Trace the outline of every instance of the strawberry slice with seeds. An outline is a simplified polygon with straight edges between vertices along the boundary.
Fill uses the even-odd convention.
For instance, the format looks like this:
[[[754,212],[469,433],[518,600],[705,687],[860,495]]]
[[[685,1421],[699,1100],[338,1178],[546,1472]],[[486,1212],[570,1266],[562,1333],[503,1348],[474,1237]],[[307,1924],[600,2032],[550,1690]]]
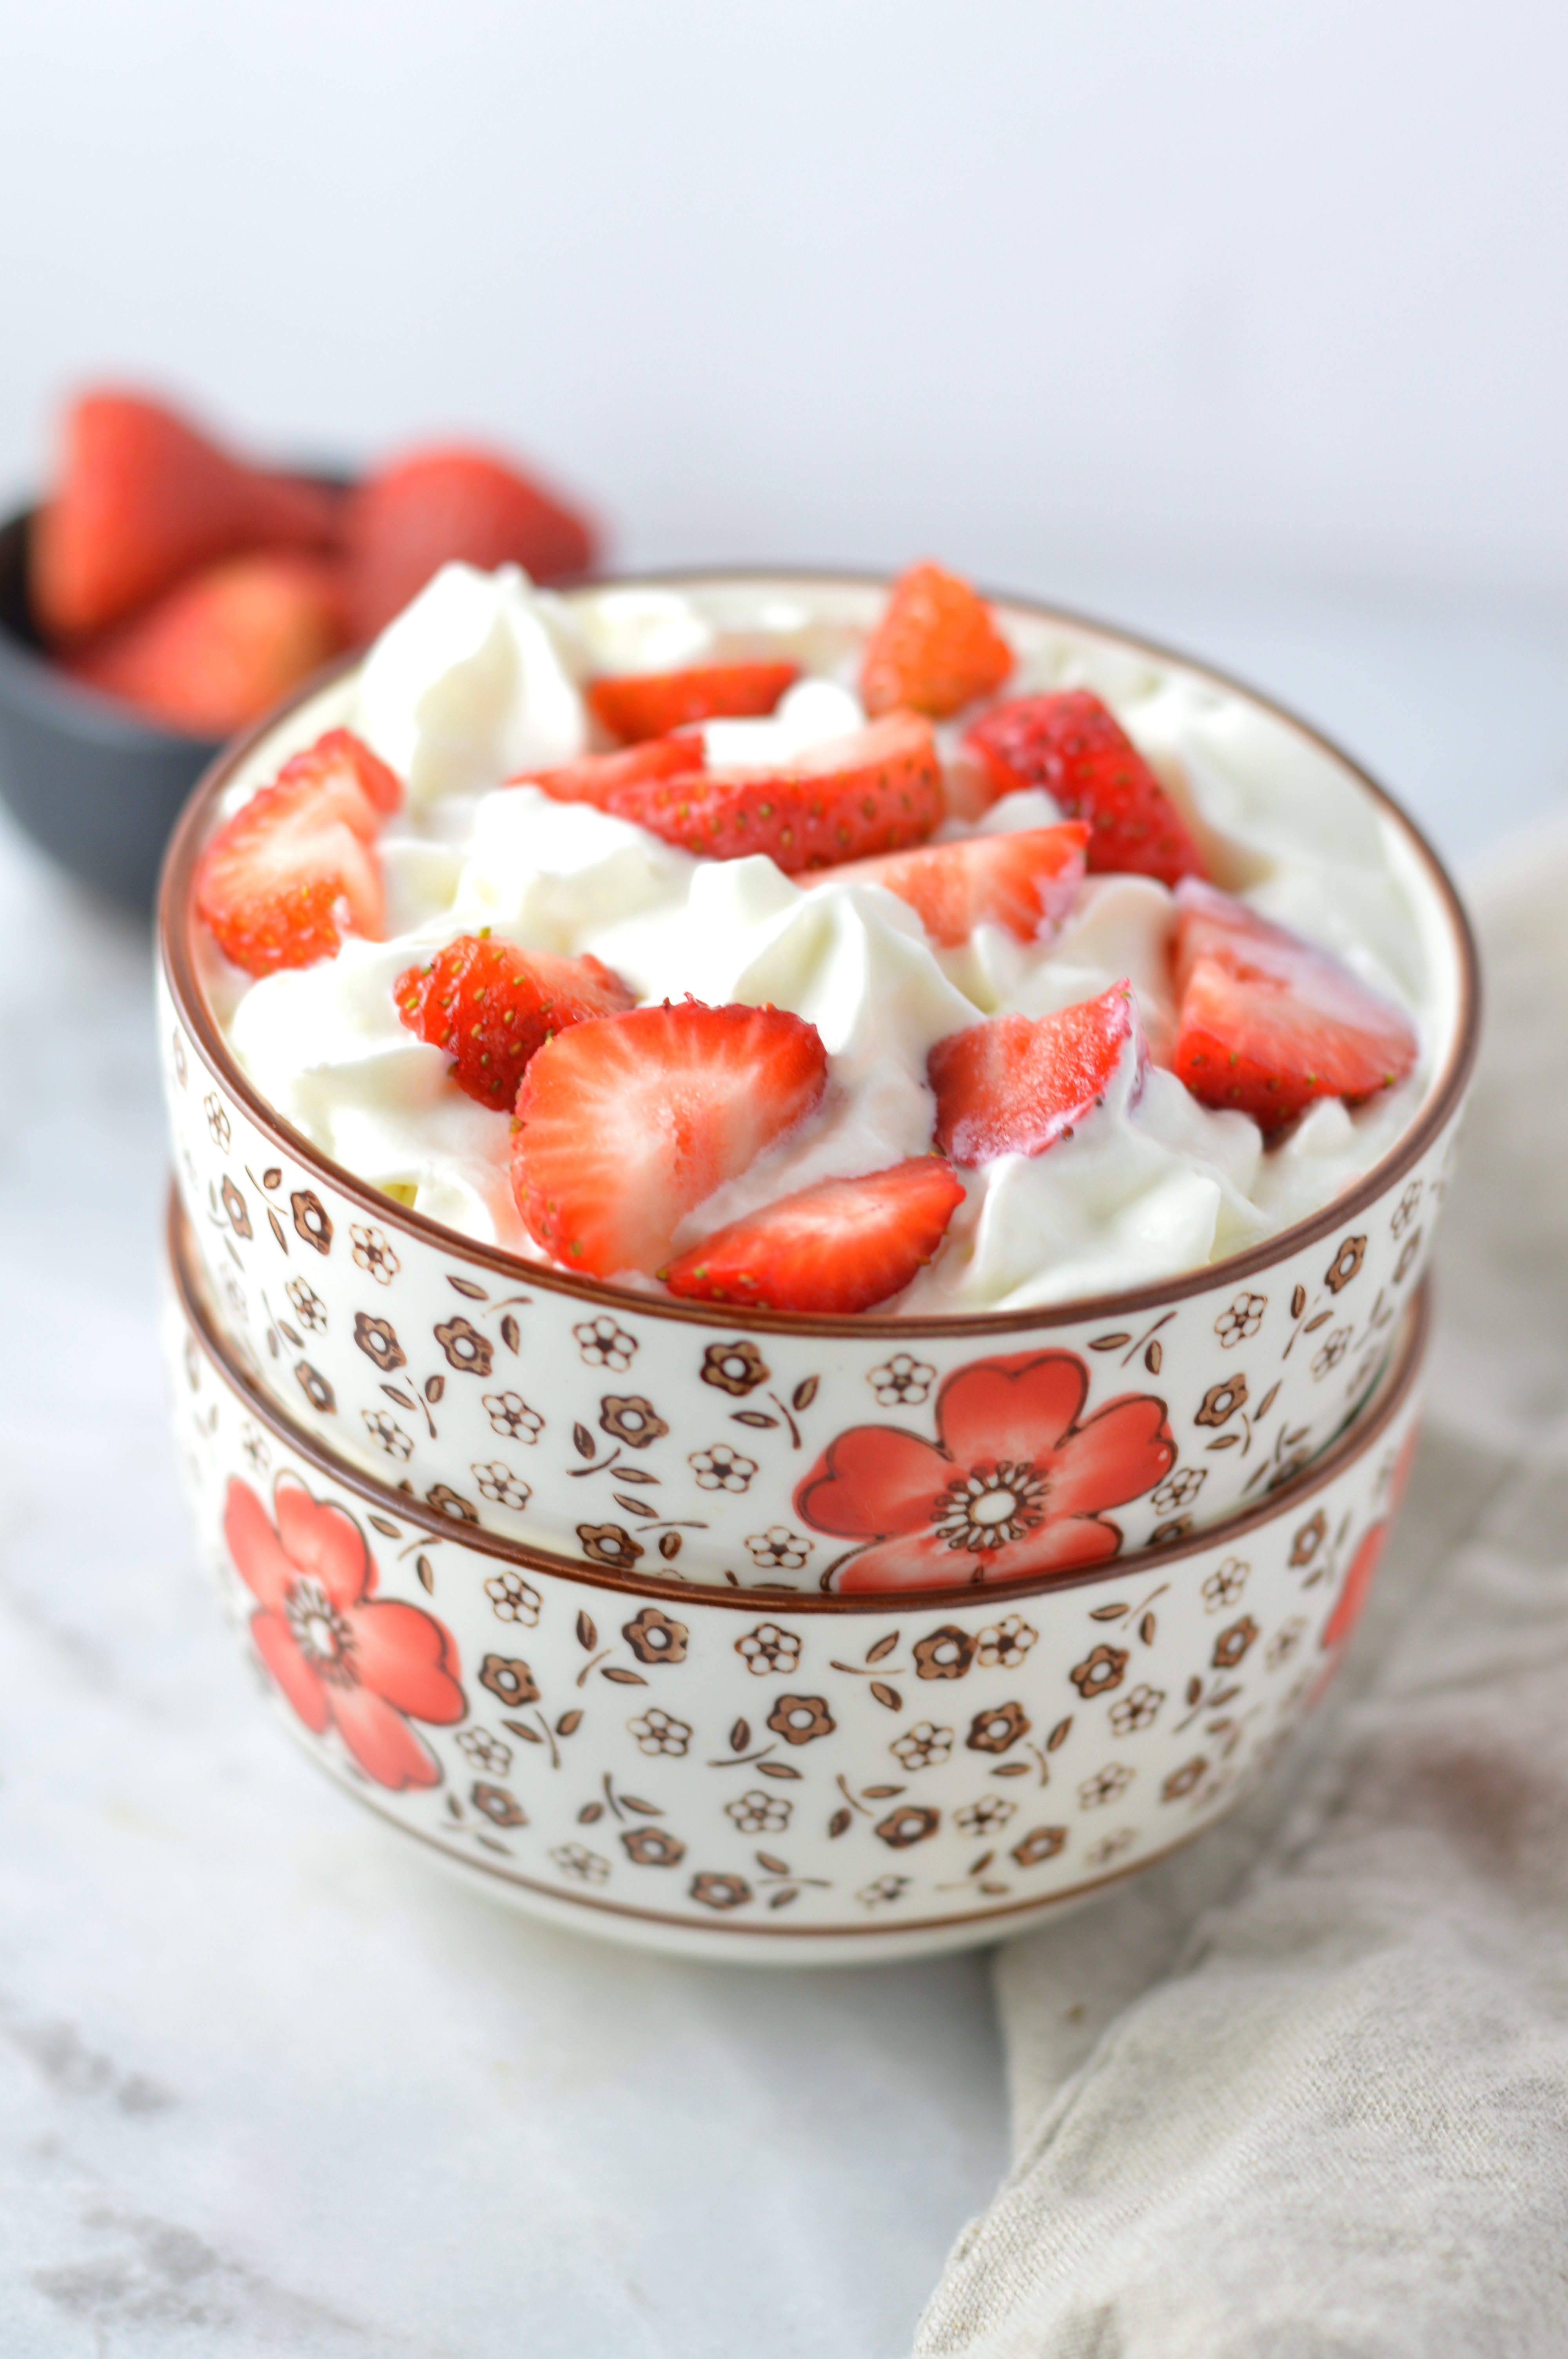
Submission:
[[[381,823],[402,801],[402,788],[395,774],[358,738],[338,728],[293,758],[217,832],[200,856],[194,883],[197,907],[228,959],[255,977],[334,956],[347,932],[379,940],[383,924],[383,887],[374,843]]]
[[[997,628],[989,607],[967,582],[926,561],[909,569],[897,582],[863,655],[860,687],[865,711],[874,716],[903,707],[935,719],[944,719],[1000,687],[1013,669],[1013,652]]]
[[[1007,1154],[1038,1155],[1070,1132],[1106,1095],[1130,1039],[1142,1045],[1127,981],[1120,982],[1095,999],[1033,1019],[1012,1014],[989,1019],[938,1041],[928,1057],[928,1079],[937,1100],[936,1146],[960,1166],[974,1167]]]
[[[614,753],[583,756],[573,761],[541,771],[521,774],[506,781],[509,786],[535,785],[555,799],[587,803],[606,810],[613,795],[622,788],[657,779],[691,775],[706,767],[703,740],[697,734],[685,736],[654,739]]]
[[[635,783],[609,796],[610,810],[689,851],[719,860],[767,853],[783,871],[794,874],[924,842],[942,817],[940,769],[929,726],[913,715],[899,713],[812,750],[776,768],[728,768]]]
[[[1338,1097],[1354,1105],[1399,1082],[1414,1066],[1420,1043],[1405,1016],[1368,988],[1336,958],[1205,883],[1191,879],[1178,886],[1174,971],[1180,1010],[1173,1071],[1205,1105],[1249,1113],[1266,1132],[1281,1128],[1317,1097]]]
[[[532,1060],[518,1093],[511,1154],[514,1196],[531,1233],[548,1252],[569,1267],[604,1277],[633,1269],[654,1275],[670,1260],[673,1232],[687,1214],[784,1137],[816,1108],[826,1085],[827,1056],[816,1026],[772,1006],[708,1006],[691,999],[579,1023],[548,1041]]]
[[[590,683],[584,693],[590,712],[602,727],[623,743],[640,743],[709,719],[769,716],[800,674],[795,662],[757,660],[708,665],[661,673],[602,677]]]
[[[936,1250],[965,1190],[948,1163],[927,1155],[863,1177],[822,1182],[788,1196],[720,1230],[673,1263],[663,1274],[671,1291],[679,1297],[816,1314],[858,1312],[903,1291]]]
[[[1204,873],[1199,851],[1174,801],[1101,700],[1086,690],[1011,699],[980,718],[965,734],[965,750],[984,765],[997,796],[1035,787],[1048,791],[1066,816],[1088,821],[1088,872],[1143,874],[1173,886],[1183,877]]]
[[[947,949],[966,942],[979,923],[996,924],[1022,941],[1032,942],[1057,930],[1072,910],[1085,871],[1086,825],[1073,821],[1049,828],[966,839],[845,865],[831,873],[836,880],[881,885],[914,908],[932,940]]]
[[[525,1066],[547,1039],[575,1024],[633,1007],[636,995],[619,976],[591,955],[570,957],[520,948],[487,936],[462,935],[446,947],[428,966],[406,969],[394,986],[399,1018],[407,1029],[452,1056],[451,1077],[470,1097],[498,1111],[512,1111]]]

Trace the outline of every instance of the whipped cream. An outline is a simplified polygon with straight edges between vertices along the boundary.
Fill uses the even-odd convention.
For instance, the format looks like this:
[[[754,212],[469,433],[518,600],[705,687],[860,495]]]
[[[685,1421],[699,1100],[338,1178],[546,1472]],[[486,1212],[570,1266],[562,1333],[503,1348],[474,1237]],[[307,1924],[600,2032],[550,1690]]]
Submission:
[[[815,1180],[873,1171],[930,1148],[935,1109],[925,1063],[935,1042],[994,1013],[1042,1016],[1130,980],[1141,1027],[1103,1104],[1042,1156],[1009,1156],[971,1172],[942,1253],[890,1310],[922,1315],[1024,1309],[1153,1282],[1245,1250],[1325,1206],[1388,1153],[1432,1090],[1454,1030],[1457,989],[1452,950],[1411,841],[1344,768],[1303,733],[1185,669],[1024,610],[997,610],[1019,658],[1008,693],[1086,685],[1104,697],[1183,807],[1216,882],[1339,958],[1416,1025],[1422,1055],[1405,1083],[1355,1112],[1324,1100],[1268,1151],[1249,1116],[1202,1107],[1163,1066],[1174,1032],[1168,952],[1175,905],[1162,885],[1131,875],[1090,876],[1056,938],[1033,946],[987,925],[957,951],[934,947],[912,908],[883,888],[827,873],[794,881],[765,857],[704,862],[597,810],[501,783],[517,769],[571,759],[592,741],[581,686],[593,674],[784,653],[808,671],[767,720],[710,722],[702,732],[713,765],[773,764],[848,734],[864,720],[852,687],[860,641],[882,603],[871,586],[736,582],[545,594],[512,567],[490,576],[452,565],[381,636],[356,678],[322,693],[259,746],[231,790],[235,804],[330,725],[351,726],[408,782],[408,803],[382,836],[389,940],[348,940],[335,960],[251,982],[207,950],[209,993],[235,1054],[258,1090],[324,1153],[367,1181],[463,1234],[538,1257],[510,1193],[508,1119],[473,1103],[448,1078],[448,1058],[399,1024],[394,983],[458,934],[484,927],[524,948],[600,957],[643,998],[774,1004],[815,1023],[828,1054],[828,1088],[816,1115],[687,1218],[676,1248]],[[972,831],[950,820],[942,835],[1039,827],[1060,816],[1048,795],[1007,796]]]

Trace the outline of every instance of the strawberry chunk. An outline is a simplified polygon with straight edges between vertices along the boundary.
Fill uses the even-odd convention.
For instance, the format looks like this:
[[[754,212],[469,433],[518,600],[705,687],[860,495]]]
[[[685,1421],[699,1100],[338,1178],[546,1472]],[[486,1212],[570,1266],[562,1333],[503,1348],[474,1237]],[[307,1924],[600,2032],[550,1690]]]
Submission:
[[[816,1108],[826,1085],[827,1057],[816,1027],[773,1006],[709,1006],[690,999],[579,1023],[548,1041],[531,1060],[518,1094],[512,1153],[513,1191],[528,1229],[547,1251],[569,1266],[602,1277],[634,1269],[653,1276],[670,1260],[673,1232],[687,1214],[773,1146]]]
[[[1012,1014],[989,1019],[939,1041],[928,1055],[928,1079],[937,1100],[936,1146],[960,1166],[974,1167],[1006,1154],[1038,1155],[1063,1137],[1104,1098],[1130,1038],[1141,1044],[1128,983],[1122,981],[1095,999],[1033,1019]]]
[[[521,948],[486,936],[462,935],[447,946],[428,966],[406,969],[393,986],[400,1021],[420,1038],[451,1054],[451,1077],[470,1098],[497,1110],[511,1112],[525,1067],[548,1038],[575,1024],[631,1008],[636,996],[616,973],[591,955],[570,957]]]
[[[633,784],[610,795],[608,809],[676,844],[718,860],[766,853],[786,874],[831,865],[873,853],[891,852],[925,840],[942,816],[940,769],[929,727],[913,715],[900,713],[812,750],[778,769],[730,768]]]
[[[671,1291],[679,1297],[812,1313],[854,1313],[900,1293],[935,1253],[965,1191],[947,1163],[927,1155],[863,1177],[826,1181],[788,1196],[722,1229],[677,1259],[663,1273]]]
[[[1088,872],[1143,874],[1173,886],[1184,876],[1203,875],[1201,856],[1178,807],[1106,706],[1089,690],[1072,690],[1011,700],[981,717],[965,734],[965,750],[983,763],[997,796],[1033,787],[1048,790],[1066,816],[1088,821]]]
[[[395,775],[351,733],[338,728],[286,763],[275,782],[260,790],[219,829],[201,854],[195,878],[196,906],[229,960],[254,976],[310,964],[336,954],[347,932],[378,940],[383,926],[383,888],[373,843],[381,823],[402,801],[402,787]]]
[[[1191,879],[1179,886],[1174,969],[1180,1008],[1173,1070],[1200,1103],[1246,1112],[1267,1132],[1281,1128],[1317,1097],[1337,1097],[1357,1104],[1403,1079],[1413,1067],[1420,1044],[1404,1015],[1366,986],[1340,961],[1209,886]]]
[[[330,560],[297,551],[265,551],[223,560],[179,583],[151,606],[64,659],[65,669],[84,684],[129,702],[171,728],[220,738],[256,719],[348,644],[341,575]]]
[[[967,839],[851,864],[833,871],[836,879],[881,885],[914,908],[933,941],[949,949],[964,943],[982,921],[997,925],[1026,943],[1055,931],[1071,912],[1085,872],[1086,826],[1066,821],[1054,827]]]
[[[372,473],[351,494],[344,518],[344,538],[351,573],[352,618],[357,638],[369,641],[408,603],[444,563],[460,560],[488,571],[506,562],[519,563],[535,581],[549,582],[584,571],[596,560],[600,535],[592,523],[546,485],[491,452],[465,446],[420,449]]]
[[[654,739],[614,753],[585,756],[543,771],[522,773],[505,783],[514,786],[534,785],[558,800],[585,802],[601,810],[609,809],[611,797],[622,787],[677,776],[688,777],[705,767],[705,749],[699,735]]]
[[[861,672],[861,698],[867,712],[874,716],[902,707],[941,720],[1000,687],[1013,669],[1013,652],[996,626],[989,607],[968,582],[927,561],[909,569],[893,586],[886,608],[864,651]]]
[[[333,536],[337,497],[321,487],[250,467],[231,455],[177,413],[144,397],[105,390],[80,397],[67,415],[62,463],[55,491],[34,522],[30,553],[30,597],[41,627],[52,639],[75,640],[105,629],[195,570],[245,549],[266,546],[326,547]]]
[[[708,665],[660,673],[603,677],[590,683],[584,693],[590,712],[605,731],[626,743],[639,743],[708,719],[756,717],[770,715],[799,675],[799,666],[790,661],[741,661]]]

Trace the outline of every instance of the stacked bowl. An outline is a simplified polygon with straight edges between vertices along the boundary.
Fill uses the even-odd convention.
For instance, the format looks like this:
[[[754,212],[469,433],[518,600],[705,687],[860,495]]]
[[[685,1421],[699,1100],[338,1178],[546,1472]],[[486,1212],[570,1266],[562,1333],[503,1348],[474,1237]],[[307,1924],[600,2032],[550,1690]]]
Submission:
[[[579,1277],[461,1236],[336,1166],[260,1096],[232,1051],[206,983],[192,889],[200,853],[233,799],[344,707],[350,675],[281,714],[209,773],[172,845],[161,895],[161,1028],[177,1186],[169,1220],[168,1348],[183,1465],[204,1550],[287,1721],[331,1776],[445,1860],[539,1914],[653,1946],[757,1961],[844,1961],[993,1940],[1151,1864],[1227,1811],[1325,1690],[1384,1546],[1414,1440],[1427,1319],[1423,1276],[1475,1054],[1475,954],[1457,898],[1417,831],[1346,757],[1260,699],[1184,661],[1055,612],[997,601],[1010,633],[1198,687],[1363,799],[1398,844],[1403,888],[1440,984],[1441,1031],[1420,1103],[1389,1153],[1324,1209],[1244,1254],[1114,1296],[961,1317],[799,1315],[681,1300]],[[789,595],[871,614],[885,584],[724,580],[729,603]]]

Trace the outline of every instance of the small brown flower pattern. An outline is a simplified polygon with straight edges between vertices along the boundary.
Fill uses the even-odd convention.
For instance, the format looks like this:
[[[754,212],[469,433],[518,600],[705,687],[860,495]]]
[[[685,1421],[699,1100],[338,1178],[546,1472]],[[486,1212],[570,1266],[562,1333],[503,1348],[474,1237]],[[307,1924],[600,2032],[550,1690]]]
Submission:
[[[801,1651],[801,1641],[796,1635],[773,1623],[765,1621],[735,1641],[735,1650],[741,1658],[751,1674],[759,1677],[771,1674],[792,1675],[797,1668]]]
[[[690,1899],[716,1911],[723,1912],[743,1906],[753,1897],[752,1888],[745,1879],[735,1875],[703,1872],[694,1876],[689,1888]]]
[[[1165,1515],[1186,1507],[1192,1504],[1207,1478],[1207,1469],[1188,1467],[1176,1470],[1152,1493],[1151,1505],[1156,1513]]]
[[[1206,1756],[1198,1756],[1192,1758],[1166,1777],[1161,1788],[1161,1799],[1167,1803],[1182,1799],[1191,1794],[1200,1784],[1207,1772],[1209,1766]]]
[[[857,1891],[856,1898],[868,1908],[874,1909],[894,1904],[909,1887],[911,1879],[894,1875],[884,1875]]]
[[[1152,1725],[1165,1699],[1165,1691],[1147,1684],[1141,1684],[1118,1700],[1110,1709],[1108,1718],[1113,1734],[1119,1739],[1142,1732]]]
[[[479,1675],[480,1682],[504,1704],[514,1710],[539,1700],[540,1691],[528,1664],[521,1658],[505,1658],[496,1653],[489,1653],[484,1656]]]
[[[943,1625],[915,1643],[913,1650],[917,1678],[927,1680],[961,1679],[968,1674],[977,1652],[978,1640],[955,1625]]]
[[[950,1756],[956,1738],[956,1730],[922,1720],[891,1743],[888,1749],[906,1771],[913,1774],[924,1768],[945,1762]]]
[[[298,1323],[309,1332],[324,1332],[328,1323],[326,1309],[320,1299],[303,1277],[297,1277],[287,1282],[286,1292]]]
[[[968,1749],[996,1755],[1003,1754],[1028,1734],[1032,1723],[1019,1701],[1008,1701],[975,1713],[966,1742]]]
[[[450,1321],[436,1324],[433,1332],[449,1363],[454,1369],[483,1377],[490,1375],[493,1354],[493,1345],[466,1318],[456,1316]]]
[[[329,1380],[308,1361],[302,1360],[294,1367],[294,1375],[310,1407],[320,1414],[334,1414],[336,1409],[335,1393]]]
[[[527,1816],[509,1789],[481,1780],[472,1786],[470,1797],[473,1805],[499,1828],[514,1828],[528,1825]]]
[[[1116,1689],[1121,1684],[1130,1658],[1129,1651],[1103,1642],[1095,1647],[1085,1659],[1074,1668],[1069,1676],[1071,1682],[1086,1701]]]
[[[783,1526],[773,1526],[763,1533],[748,1536],[745,1543],[758,1571],[796,1571],[804,1568],[815,1543],[810,1539]]]
[[[235,1234],[243,1240],[250,1241],[254,1234],[243,1196],[230,1178],[225,1175],[222,1182],[221,1193],[223,1206]]]
[[[1195,1424],[1207,1428],[1221,1428],[1247,1401],[1249,1396],[1246,1377],[1238,1375],[1234,1378],[1218,1383],[1209,1387],[1195,1418]]]
[[[1131,1847],[1137,1840],[1135,1831],[1126,1827],[1109,1832],[1088,1846],[1085,1854],[1085,1864],[1094,1870],[1104,1868]]]
[[[1423,1190],[1423,1182],[1418,1179],[1408,1184],[1390,1221],[1390,1237],[1397,1243],[1409,1229],[1418,1209]]]
[[[577,1325],[572,1330],[583,1363],[592,1368],[610,1368],[613,1373],[623,1374],[628,1370],[639,1347],[636,1339],[620,1328],[614,1318],[602,1315]]]
[[[460,1732],[456,1743],[476,1768],[486,1771],[496,1777],[503,1777],[513,1765],[513,1750],[506,1743],[483,1727],[477,1726]]]
[[[1211,1658],[1213,1668],[1221,1670],[1232,1670],[1241,1662],[1260,1635],[1259,1626],[1249,1614],[1244,1616],[1219,1634],[1216,1641]]]
[[[768,1380],[771,1372],[755,1345],[747,1340],[712,1343],[705,1348],[700,1373],[702,1381],[737,1397],[745,1396]]]
[[[590,1561],[615,1569],[626,1570],[637,1562],[644,1553],[643,1547],[622,1527],[612,1522],[600,1525],[578,1525],[577,1534],[584,1554]]]
[[[548,1855],[562,1873],[575,1881],[592,1886],[602,1886],[610,1875],[610,1863],[577,1841],[552,1849]]]
[[[1338,1294],[1358,1273],[1364,1261],[1368,1241],[1366,1234],[1346,1236],[1342,1242],[1329,1268],[1325,1275],[1325,1282],[1332,1293]]]
[[[514,1512],[522,1512],[532,1496],[531,1486],[501,1462],[474,1462],[470,1470],[481,1496],[493,1505],[503,1506]]]
[[[1132,1782],[1136,1773],[1131,1767],[1112,1762],[1079,1785],[1077,1789],[1080,1808],[1086,1810],[1104,1807],[1120,1797]]]
[[[641,1664],[679,1664],[687,1658],[689,1632],[687,1626],[650,1604],[622,1627],[622,1636]]]
[[[689,1454],[688,1461],[700,1488],[737,1495],[744,1494],[757,1472],[757,1462],[724,1443],[716,1443],[707,1450]]]
[[[482,1395],[481,1402],[493,1431],[500,1437],[528,1446],[535,1446],[546,1420],[515,1392]]]
[[[651,1756],[684,1757],[688,1751],[693,1732],[690,1725],[658,1707],[650,1707],[645,1712],[628,1722],[627,1726],[642,1752]]]
[[[373,1224],[351,1224],[350,1234],[353,1262],[380,1286],[388,1286],[400,1270],[400,1260],[381,1229]]]
[[[291,1192],[290,1202],[294,1228],[300,1239],[324,1256],[330,1254],[334,1224],[319,1197],[312,1190],[296,1190]]]
[[[896,1849],[909,1848],[932,1837],[937,1832],[940,1822],[940,1811],[935,1809],[904,1804],[897,1807],[875,1825],[874,1833],[889,1847]]]
[[[646,1448],[670,1431],[667,1423],[658,1416],[650,1401],[640,1396],[606,1396],[601,1400],[599,1422],[601,1430],[622,1443],[639,1450]]]
[[[1422,1231],[1418,1229],[1412,1235],[1407,1237],[1401,1247],[1394,1272],[1394,1283],[1399,1284],[1402,1283],[1420,1254],[1422,1239]]]
[[[478,1511],[470,1501],[446,1483],[438,1483],[427,1490],[425,1496],[427,1504],[452,1521],[475,1525],[480,1521]]]
[[[976,1646],[976,1660],[984,1668],[1015,1668],[1022,1662],[1038,1639],[1038,1632],[1017,1614],[1011,1614],[996,1625],[987,1626],[979,1632]]]
[[[1351,1328],[1346,1327],[1331,1331],[1312,1360],[1311,1372],[1314,1380],[1319,1381],[1340,1365],[1346,1354],[1353,1332]]]
[[[1003,1797],[991,1794],[954,1811],[954,1824],[968,1837],[982,1837],[996,1832],[1014,1816],[1017,1805]]]
[[[188,1064],[184,1042],[177,1028],[171,1035],[171,1054],[174,1071],[178,1085],[183,1091],[188,1085]]]
[[[1227,1557],[1204,1580],[1201,1592],[1206,1614],[1226,1610],[1241,1596],[1249,1574],[1249,1564],[1234,1557]]]
[[[406,1355],[390,1323],[381,1319],[359,1311],[355,1315],[353,1339],[357,1347],[383,1371],[388,1373],[406,1364]]]
[[[886,1408],[921,1406],[928,1397],[935,1377],[935,1368],[906,1353],[895,1353],[888,1360],[867,1372],[867,1379],[880,1405]]]
[[[215,1093],[210,1093],[203,1098],[203,1109],[210,1135],[221,1152],[228,1154],[232,1135],[230,1121],[222,1101]]]
[[[1058,1825],[1036,1827],[1011,1847],[1011,1856],[1020,1867],[1028,1868],[1040,1864],[1060,1854],[1068,1841],[1068,1829]]]
[[[766,1725],[793,1747],[802,1745],[829,1734],[837,1725],[824,1697],[785,1693],[778,1696]]]
[[[1288,1561],[1292,1569],[1303,1568],[1311,1564],[1326,1538],[1327,1522],[1325,1511],[1321,1507],[1294,1533]]]
[[[725,1805],[725,1813],[743,1833],[756,1834],[783,1832],[788,1827],[794,1805],[784,1797],[767,1794],[756,1788],[732,1799]]]
[[[539,1593],[515,1571],[508,1570],[486,1579],[484,1588],[495,1616],[504,1622],[535,1627],[540,1618],[541,1602]]]
[[[411,1438],[394,1419],[383,1412],[361,1411],[362,1417],[373,1440],[387,1455],[404,1462],[411,1456],[414,1445]]]
[[[629,1858],[634,1864],[662,1867],[676,1867],[686,1857],[687,1845],[668,1831],[655,1828],[641,1828],[623,1832],[620,1838]]]
[[[1267,1305],[1267,1297],[1244,1291],[1237,1296],[1227,1309],[1220,1313],[1214,1322],[1214,1331],[1225,1351],[1235,1348],[1259,1332]]]

